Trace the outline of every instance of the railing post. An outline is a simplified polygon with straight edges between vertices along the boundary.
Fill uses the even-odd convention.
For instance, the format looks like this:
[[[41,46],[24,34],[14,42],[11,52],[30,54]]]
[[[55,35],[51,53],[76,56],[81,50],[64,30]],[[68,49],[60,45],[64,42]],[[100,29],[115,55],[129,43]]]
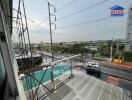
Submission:
[[[71,70],[73,70],[72,66],[73,68],[71,58],[70,61],[70,65],[71,63],[70,67],[71,73],[71,77],[75,76],[73,75],[73,71]]]
[[[52,64],[51,69],[51,81],[52,89],[55,90],[56,88],[54,80],[54,73],[53,75],[54,68],[53,70],[54,66]]]

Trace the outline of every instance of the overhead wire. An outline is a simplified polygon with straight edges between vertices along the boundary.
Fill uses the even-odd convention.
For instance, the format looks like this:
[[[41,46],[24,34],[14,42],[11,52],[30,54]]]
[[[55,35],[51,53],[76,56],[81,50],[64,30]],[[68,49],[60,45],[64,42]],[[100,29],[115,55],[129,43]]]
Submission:
[[[80,23],[67,26],[63,26],[56,29],[62,29],[69,28],[81,25],[86,24],[92,23],[105,20],[112,18],[113,17],[102,17],[104,18],[100,18],[88,21],[82,22]]]
[[[99,2],[88,7],[80,10],[72,13],[68,15],[66,15],[56,20],[59,21],[68,17],[70,17],[85,11],[95,7],[104,3],[108,1],[111,1],[109,0],[104,0],[100,2]],[[44,20],[39,23],[37,23],[33,20],[27,17],[28,20],[33,23],[39,26],[43,27],[41,24],[45,22],[47,20],[48,20],[49,17],[48,17]],[[73,0],[72,1],[66,4],[59,8],[58,8],[57,12],[66,7],[71,5],[72,4],[76,2]],[[17,11],[17,10],[13,8],[13,10]],[[44,28],[45,28],[45,27],[44,26]],[[31,30],[30,29],[30,31],[31,31]]]
[[[58,12],[69,6],[70,6],[75,3],[75,1],[75,0],[72,0],[72,1],[65,4],[61,7],[57,9],[57,13]],[[79,1],[77,0],[76,0],[76,2]]]
[[[113,17],[110,16],[108,17],[97,18],[97,19],[89,20],[89,21],[84,21],[85,22],[77,23],[77,24],[67,25],[67,26],[58,27],[57,29],[66,29],[66,28],[72,28],[72,27],[80,26],[80,25],[84,25],[84,24],[90,24],[90,23],[99,22],[99,21],[104,21],[104,20],[107,20],[113,18]],[[128,13],[125,13],[124,16],[126,16]],[[114,18],[116,18],[114,17]]]
[[[42,26],[41,25],[41,24],[48,20],[49,17],[47,17],[42,21],[40,23],[36,23],[35,21],[30,18],[27,17],[28,20],[32,23],[36,24],[38,26],[44,27]],[[73,4],[74,2],[75,4],[75,0],[71,0],[73,1],[67,3],[61,7],[57,9],[57,12],[63,9],[64,8],[69,6]],[[14,11],[18,12],[14,7],[13,9]],[[22,16],[24,16],[23,13]],[[30,29],[29,31],[31,31]],[[76,0],[76,1],[77,1],[78,0]]]
[[[56,10],[56,13],[62,10],[67,7],[73,5],[71,4],[75,3],[75,0],[71,0],[73,1],[67,3],[61,7]],[[46,17],[44,20],[39,23],[40,24],[41,24],[48,20],[49,17]],[[76,0],[76,1],[77,1],[78,0]]]
[[[56,21],[59,21],[69,17],[74,16],[83,12],[91,9],[100,5],[109,1],[111,0],[104,0],[102,1],[97,3],[85,8],[81,9],[70,14],[69,14],[57,19]]]

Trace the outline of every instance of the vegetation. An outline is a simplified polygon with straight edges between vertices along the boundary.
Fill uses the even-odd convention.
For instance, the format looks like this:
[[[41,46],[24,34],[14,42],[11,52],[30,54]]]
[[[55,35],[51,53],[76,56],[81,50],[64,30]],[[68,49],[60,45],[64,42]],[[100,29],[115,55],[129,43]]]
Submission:
[[[130,52],[123,52],[124,60],[124,61],[128,62],[132,62],[132,51],[128,51]]]
[[[90,49],[86,48],[81,44],[73,44],[75,45],[65,46],[60,45],[62,46],[57,45],[59,46],[54,46],[53,48],[54,52],[67,53],[73,54],[77,54],[81,53],[79,54],[89,53],[90,51]]]
[[[110,55],[111,49],[111,44],[109,43],[106,45],[101,45],[100,49],[101,47],[100,51],[101,55],[107,57],[111,56]],[[124,49],[124,45],[122,44],[121,43],[118,47],[118,53],[117,50],[117,46],[114,42],[113,45],[112,52],[115,57],[117,54],[117,53],[122,54],[122,53]]]
[[[113,41],[108,41],[108,42],[100,44],[99,48],[96,49],[98,50],[93,50],[88,47],[91,46],[86,43],[81,43],[70,45],[65,45],[62,43],[58,43],[60,44],[53,45],[53,51],[56,53],[60,53],[75,54],[91,54],[92,57],[95,57],[95,55],[98,56],[106,57],[110,57],[111,47],[111,42]],[[118,45],[118,53],[117,50],[117,44],[115,43],[113,43],[113,48],[111,49],[113,49],[112,53],[114,57],[115,58],[119,58],[120,55],[120,57],[122,56],[126,57],[123,59],[126,61],[130,61],[132,60],[131,56],[132,58],[131,52],[124,52],[124,45],[122,44]],[[51,48],[50,45],[44,46],[41,42],[39,45],[35,46],[31,45],[32,50],[33,52],[37,51],[41,51],[42,49],[42,51],[51,52]],[[20,47],[18,44],[15,48],[16,50],[19,49],[20,49]]]

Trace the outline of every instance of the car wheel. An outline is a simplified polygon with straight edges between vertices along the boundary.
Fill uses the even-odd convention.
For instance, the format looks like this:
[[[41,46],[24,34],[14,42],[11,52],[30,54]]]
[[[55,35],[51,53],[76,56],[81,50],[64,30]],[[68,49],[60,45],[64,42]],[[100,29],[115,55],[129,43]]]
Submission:
[[[96,74],[98,75],[96,76],[99,76],[100,78],[101,74],[100,72]]]

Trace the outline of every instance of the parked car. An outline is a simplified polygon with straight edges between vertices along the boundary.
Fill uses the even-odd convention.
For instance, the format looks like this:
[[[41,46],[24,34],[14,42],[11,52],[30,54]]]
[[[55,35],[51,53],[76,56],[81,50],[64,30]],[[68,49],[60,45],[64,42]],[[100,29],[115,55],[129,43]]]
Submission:
[[[101,76],[101,69],[99,65],[100,64],[95,61],[90,61],[87,66],[86,69],[87,73],[96,74],[97,76]]]

